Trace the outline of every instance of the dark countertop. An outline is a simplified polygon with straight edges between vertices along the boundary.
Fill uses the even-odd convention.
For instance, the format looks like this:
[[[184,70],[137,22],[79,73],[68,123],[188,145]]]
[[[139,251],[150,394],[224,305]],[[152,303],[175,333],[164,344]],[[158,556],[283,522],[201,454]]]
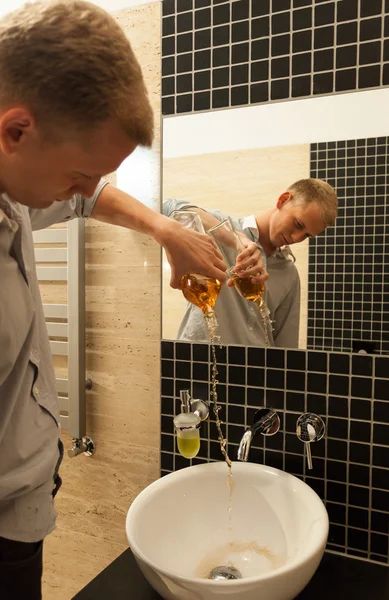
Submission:
[[[389,600],[389,566],[376,564],[326,552],[319,567],[309,584],[295,600],[362,600]],[[156,593],[148,583],[141,572],[130,549],[128,549],[114,561],[72,599],[77,600],[161,600],[161,596]]]

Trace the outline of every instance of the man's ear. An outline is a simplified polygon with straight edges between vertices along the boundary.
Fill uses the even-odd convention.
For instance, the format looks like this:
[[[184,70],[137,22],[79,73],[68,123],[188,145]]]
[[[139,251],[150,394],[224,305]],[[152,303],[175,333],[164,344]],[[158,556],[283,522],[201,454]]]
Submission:
[[[281,209],[284,204],[291,200],[292,196],[291,192],[285,192],[278,198],[276,206],[278,208],[276,209]]]
[[[35,121],[31,113],[27,108],[18,107],[7,110],[0,117],[0,149],[3,154],[13,154],[28,140],[29,136],[35,128]]]

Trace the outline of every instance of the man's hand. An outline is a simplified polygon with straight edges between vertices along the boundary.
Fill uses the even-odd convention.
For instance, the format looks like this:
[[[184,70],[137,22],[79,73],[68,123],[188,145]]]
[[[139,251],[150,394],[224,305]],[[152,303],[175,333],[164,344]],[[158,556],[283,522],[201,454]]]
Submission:
[[[245,250],[238,255],[236,264],[234,271],[241,277],[251,277],[253,283],[263,283],[267,280],[269,276],[264,266],[261,253],[256,243],[252,242],[245,236],[239,235],[240,239],[245,248]],[[234,284],[231,279],[228,282],[228,286],[233,288]]]
[[[164,231],[163,236],[160,236],[161,243],[166,252],[167,258],[171,267],[171,277],[170,284],[172,288],[179,289],[180,280],[183,275],[187,273],[196,273],[214,278],[224,283],[226,276],[226,268],[221,255],[208,235],[201,234],[182,226],[172,219],[168,219],[164,224]]]

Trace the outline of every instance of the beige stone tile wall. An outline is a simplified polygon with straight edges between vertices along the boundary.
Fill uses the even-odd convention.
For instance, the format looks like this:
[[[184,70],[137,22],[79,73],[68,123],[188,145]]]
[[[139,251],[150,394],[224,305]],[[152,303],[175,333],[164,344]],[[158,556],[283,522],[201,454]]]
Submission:
[[[178,198],[190,201],[206,208],[215,208],[234,216],[241,217],[251,214],[257,215],[274,207],[278,198],[290,184],[299,179],[309,177],[309,145],[302,145],[266,148],[163,159],[163,199]],[[164,339],[175,339],[179,324],[185,309],[185,302],[181,294],[169,287],[170,270],[165,255],[163,261],[163,319],[162,330]],[[306,348],[307,302],[308,254],[308,241],[292,247],[301,281],[300,348]]]
[[[123,551],[128,547],[125,532],[125,517],[131,502],[141,490],[159,476],[160,366],[160,249],[151,238],[90,220],[86,227],[87,262],[86,285],[86,320],[87,376],[93,380],[93,389],[87,393],[87,434],[94,439],[97,449],[94,457],[88,458],[82,455],[72,459],[65,456],[62,468],[63,486],[57,498],[58,529],[46,539],[44,554],[44,600],[69,600]],[[160,3],[156,2],[119,12],[115,16],[127,33],[142,67],[155,113],[156,135],[154,149],[160,153]],[[46,284],[41,287],[44,302],[66,302],[66,287],[56,284]],[[65,358],[59,357],[55,359],[57,375],[65,376],[67,367]],[[158,211],[160,190],[158,182],[149,204]],[[63,436],[66,451],[72,444],[65,432]],[[115,183],[114,173],[110,182]]]

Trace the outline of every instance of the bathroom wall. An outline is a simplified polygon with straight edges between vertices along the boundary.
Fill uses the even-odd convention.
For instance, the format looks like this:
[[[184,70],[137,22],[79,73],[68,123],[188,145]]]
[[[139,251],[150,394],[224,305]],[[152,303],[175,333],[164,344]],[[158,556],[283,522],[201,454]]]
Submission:
[[[163,0],[163,61],[162,74],[163,114],[167,115],[278,101],[373,88],[389,84],[389,62],[388,47],[383,45],[389,34],[385,17],[389,10],[388,4],[382,0],[358,0],[314,2],[310,0],[195,0]]]
[[[44,555],[44,600],[68,600],[128,547],[125,535],[125,515],[132,501],[141,490],[159,476],[160,354],[160,247],[148,237],[90,220],[86,228],[86,326],[87,376],[93,381],[93,388],[87,395],[87,433],[96,443],[96,454],[91,459],[82,455],[72,459],[65,456],[62,468],[63,486],[57,497],[58,529],[46,539]],[[156,136],[152,151],[138,151],[124,163],[117,173],[109,176],[110,181],[131,194],[138,196],[154,209],[159,211],[160,103],[160,5],[158,1],[146,4],[127,0],[125,4],[99,3],[108,9],[124,8],[114,15],[126,32],[141,64],[155,113]],[[66,302],[66,286],[49,283],[42,286],[43,302]],[[66,376],[67,364],[64,356],[55,359],[57,375]],[[66,451],[72,444],[65,431],[63,437]],[[138,173],[147,174],[140,183]]]
[[[251,425],[256,409],[263,406],[275,408],[281,419],[281,431],[268,439],[260,435],[254,440],[249,460],[282,469],[301,478],[316,491],[326,504],[330,519],[329,550],[383,563],[389,563],[389,358],[311,351],[253,348],[230,346],[217,349],[218,363],[218,393],[225,433],[229,441],[228,450],[231,460],[236,459],[236,452],[245,427]],[[189,465],[222,459],[213,418],[201,425],[201,447],[197,458],[188,461],[177,452],[174,438],[173,417],[179,410],[179,390],[188,388],[194,398],[210,399],[210,347],[205,344],[162,341],[161,460],[162,475]],[[311,445],[313,457],[313,471],[308,471],[304,456],[304,445],[295,434],[297,418],[305,411],[317,413],[324,419],[327,429],[325,438]]]
[[[359,322],[364,335],[380,330],[379,352],[386,352],[385,243],[387,180],[386,156],[388,77],[388,2],[381,0],[316,1],[304,0],[163,0],[163,58],[162,71],[164,162],[185,161],[185,169],[204,154],[243,153],[256,149],[271,149],[302,144],[311,144],[311,175],[334,181],[340,193],[339,237],[332,231],[310,248],[311,287],[334,280],[333,291],[351,302],[352,317],[344,319],[335,336],[339,349],[350,349],[349,333]],[[315,351],[229,347],[218,350],[219,393],[231,455],[234,459],[240,438],[259,406],[273,406],[281,415],[281,430],[275,437],[255,440],[249,460],[281,468],[304,479],[325,500],[331,523],[328,545],[329,550],[389,564],[389,428],[388,357]],[[172,416],[178,409],[179,389],[190,389],[193,396],[209,400],[209,346],[162,340],[161,474],[188,466],[188,462],[176,452]],[[312,446],[314,471],[308,472],[301,443],[295,435],[296,419],[305,410],[322,415],[327,427],[326,438]],[[308,344],[327,335],[323,312],[336,314],[337,307],[323,289],[317,290],[325,297],[309,302]],[[202,425],[201,451],[192,464],[221,459],[213,420]],[[323,278],[324,266],[329,262],[326,249],[344,259],[345,272]],[[361,247],[363,257],[382,253],[380,272],[361,269]],[[174,184],[187,175],[176,171],[169,180],[164,176],[164,187],[175,198]],[[381,305],[380,323],[368,318],[369,305],[372,313]],[[383,239],[370,244],[367,236],[383,234]],[[345,185],[342,181],[342,158],[346,159]],[[338,163],[334,170],[332,163],[334,149]],[[343,212],[351,205],[352,214]]]
[[[336,189],[339,201],[339,211],[335,226],[309,242],[308,325],[308,340],[307,347],[324,350],[357,351],[361,349],[379,354],[389,354],[389,305],[386,300],[389,289],[387,246],[386,234],[389,221],[387,196],[388,190],[388,137],[381,136],[311,144],[311,176],[324,179]]]

